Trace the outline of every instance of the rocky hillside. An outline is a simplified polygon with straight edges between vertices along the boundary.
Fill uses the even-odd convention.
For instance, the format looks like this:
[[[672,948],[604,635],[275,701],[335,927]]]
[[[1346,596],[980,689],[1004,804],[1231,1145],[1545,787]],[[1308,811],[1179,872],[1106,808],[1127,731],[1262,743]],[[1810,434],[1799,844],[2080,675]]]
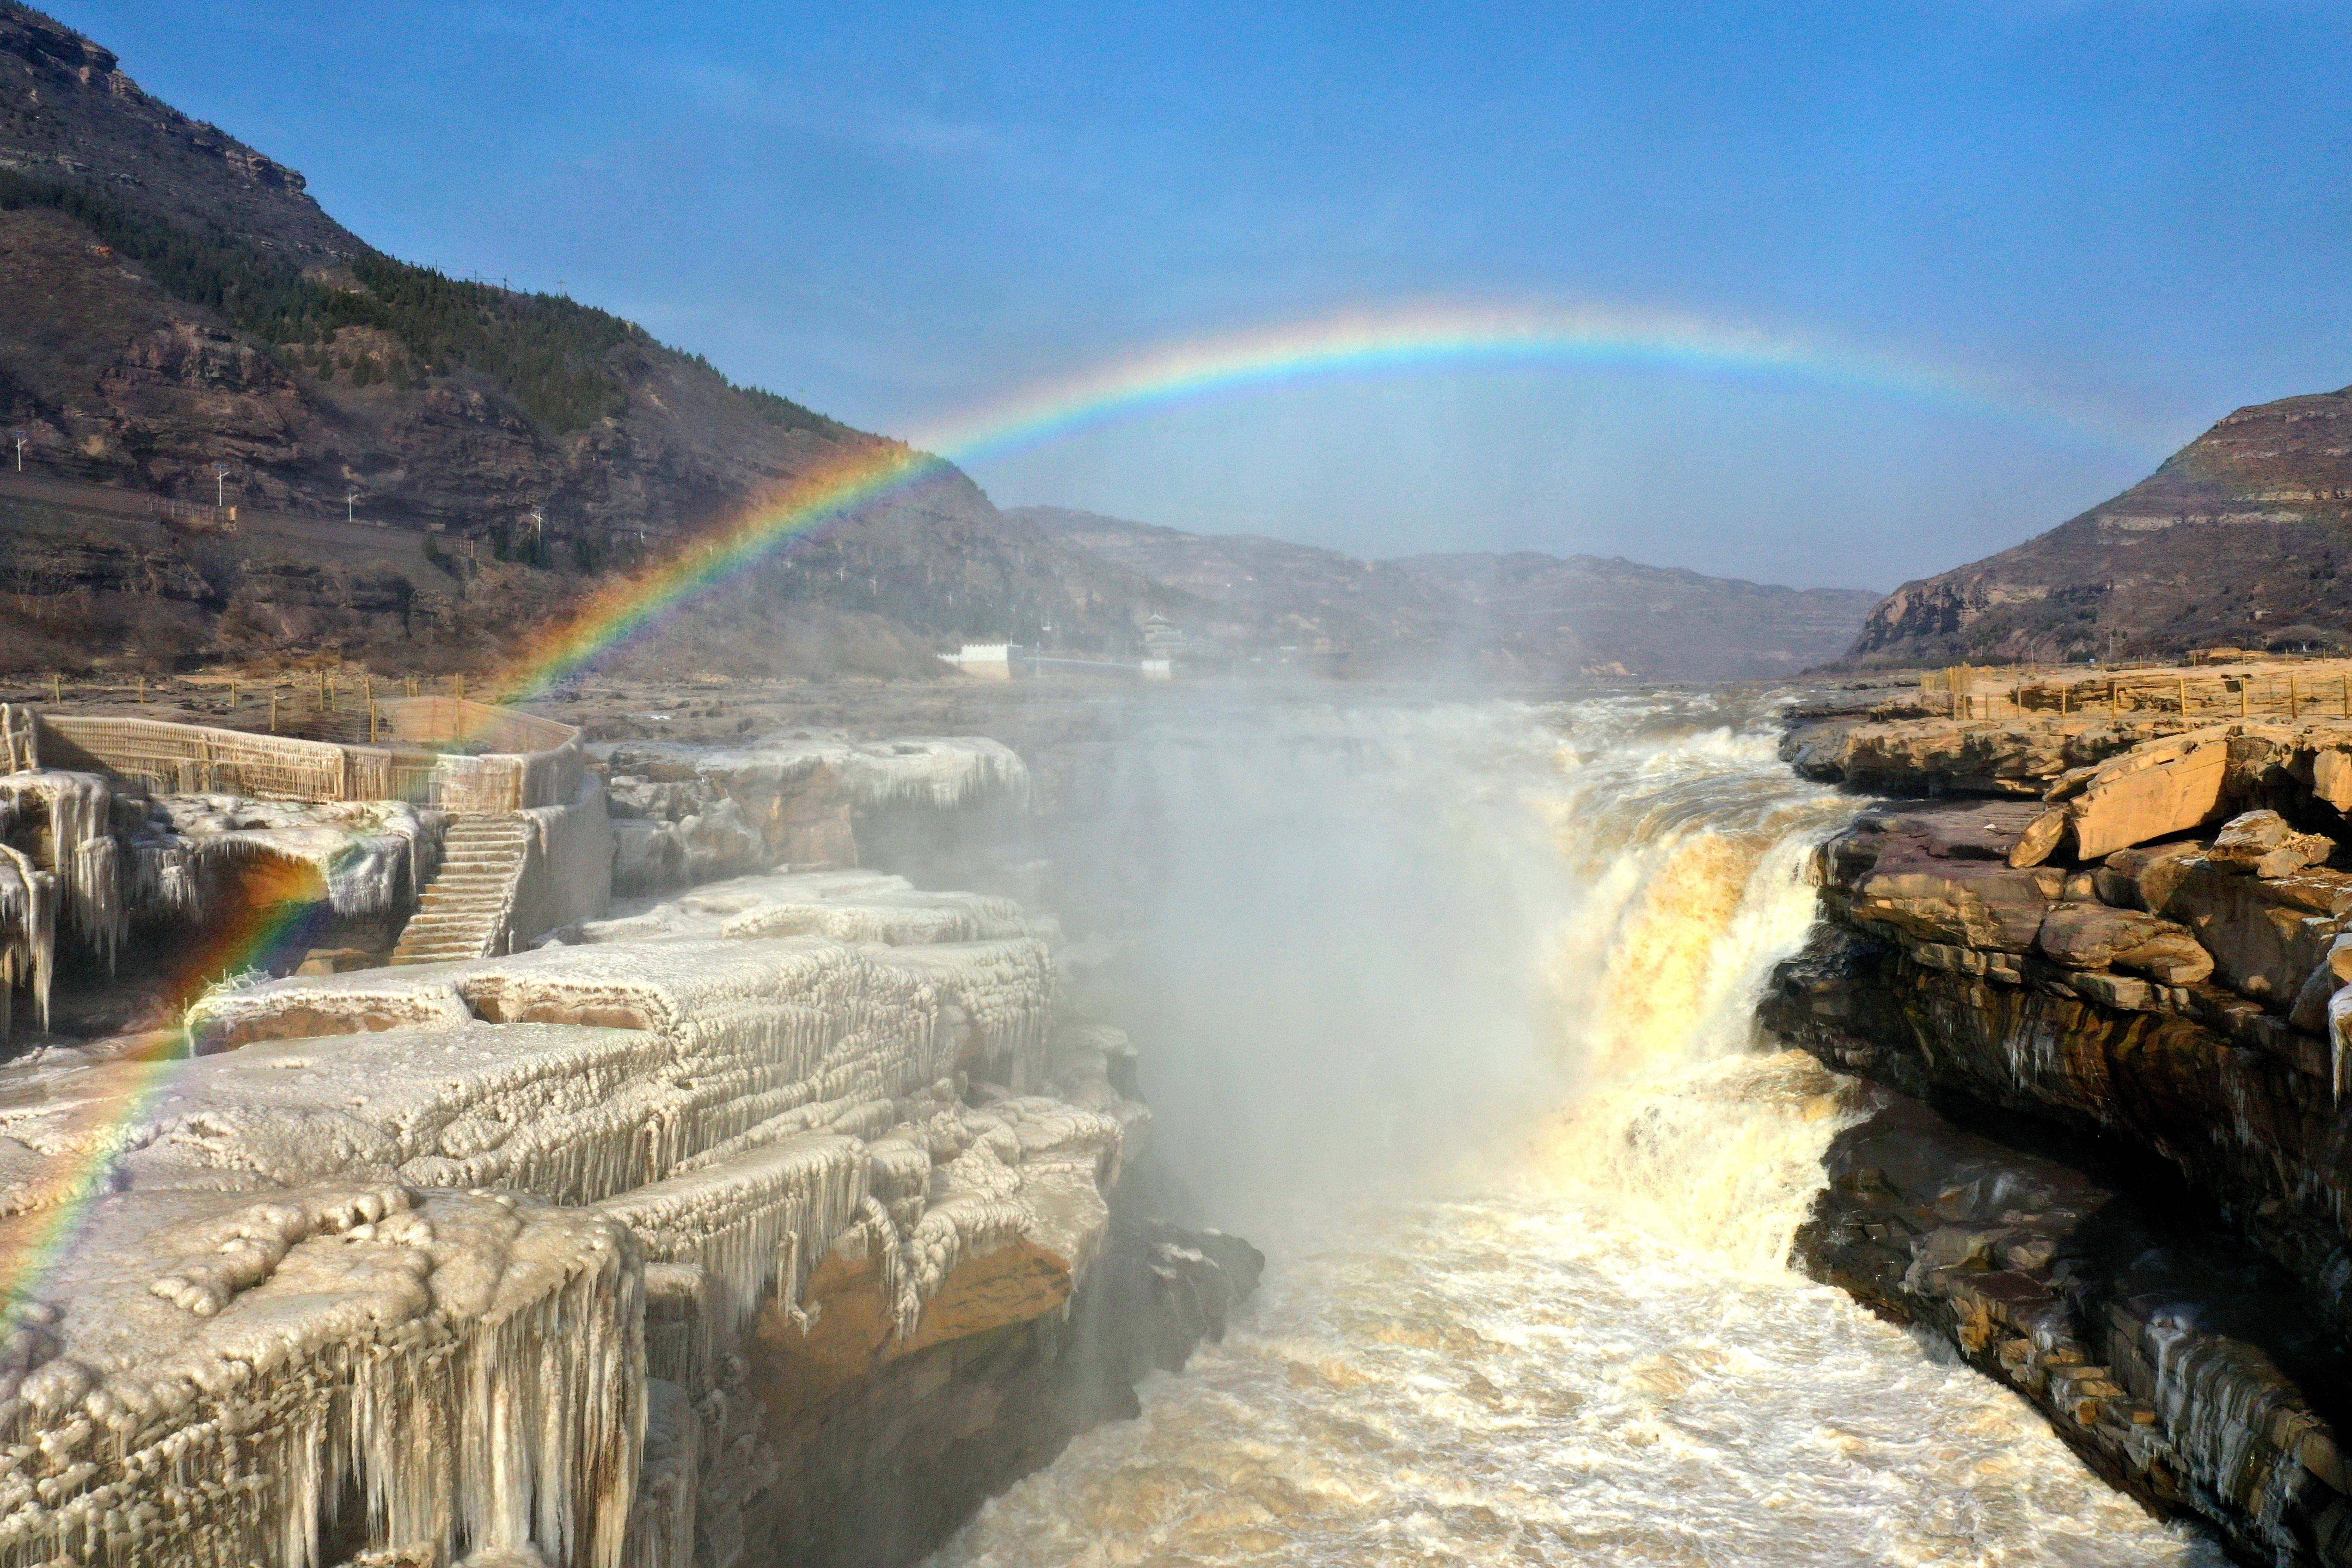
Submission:
[[[227,498],[244,511],[341,521],[349,507],[394,533],[376,560],[307,560],[299,538],[274,553],[220,540],[196,552],[158,534],[74,522],[108,508],[60,511],[0,494],[0,519],[42,535],[5,562],[9,658],[158,665],[334,648],[386,662],[492,663],[509,641],[592,587],[736,513],[796,476],[881,442],[772,394],[733,385],[700,358],[661,346],[634,323],[569,300],[457,279],[383,256],[324,213],[295,171],[148,96],[105,49],[26,7],[0,4],[0,419],[20,437],[28,477],[211,501],[216,462],[228,464]],[[1000,516],[978,489],[951,469],[919,493],[874,509],[755,573],[720,612],[668,630],[664,657],[737,669],[921,668],[927,646],[969,635],[1026,637],[1046,621],[1076,641],[1119,647],[1165,595]],[[488,566],[458,579],[414,564],[426,532]]]
[[[1208,606],[1190,630],[1244,647],[1291,647],[1327,654],[1343,668],[1365,673],[1406,673],[1445,665],[1512,679],[1743,679],[1787,674],[1832,658],[1845,645],[1875,599],[1864,591],[1779,587],[1593,556],[1556,557],[1538,552],[1425,555],[1380,561],[1247,535],[1205,535],[1053,508],[1024,508],[1007,513],[1115,565],[1192,596]]]
[[[1905,584],[1874,610],[1848,657],[1853,663],[1879,667],[2086,658],[2114,649],[2126,657],[2163,657],[2210,645],[2249,647],[2336,647],[2352,638],[2352,388],[2242,408],[2225,417],[2134,488],[2022,545],[1939,575]]]

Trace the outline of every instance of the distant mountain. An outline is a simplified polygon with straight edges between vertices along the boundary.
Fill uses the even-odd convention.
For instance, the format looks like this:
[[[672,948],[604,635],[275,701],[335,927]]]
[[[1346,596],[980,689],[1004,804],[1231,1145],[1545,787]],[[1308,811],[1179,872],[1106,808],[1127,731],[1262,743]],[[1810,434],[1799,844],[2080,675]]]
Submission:
[[[1904,584],[1873,611],[1847,658],[1856,665],[1886,667],[2104,657],[2111,647],[2126,657],[2168,656],[2199,647],[2341,646],[2352,642],[2352,388],[2245,407],[2229,415],[2135,487],[2024,544],[1937,575]]]
[[[1379,561],[1249,535],[1206,535],[1060,509],[1030,506],[1006,512],[1065,543],[1202,602],[1199,632],[1241,647],[1293,647],[1321,654],[1343,669],[1401,674],[1448,666],[1516,679],[1738,679],[1785,675],[1836,657],[1878,597],[1864,591],[1776,587],[1592,556],[1557,557],[1535,552],[1425,555]]]
[[[768,392],[735,386],[700,358],[664,347],[635,324],[568,300],[450,278],[385,256],[327,216],[292,169],[145,94],[106,49],[27,7],[0,3],[0,423],[23,437],[27,477],[211,501],[226,462],[227,500],[292,520],[359,518],[390,526],[380,559],[347,541],[313,552],[282,526],[266,549],[252,531],[195,548],[173,534],[1,494],[0,663],[86,661],[158,665],[338,650],[395,665],[488,663],[608,575],[690,538],[813,468],[889,445]],[[1129,647],[1141,615],[1171,603],[1160,590],[1003,518],[965,477],[950,469],[918,491],[874,507],[749,574],[700,617],[659,630],[639,656],[743,670],[935,669],[925,648],[964,637],[1032,640],[1045,623],[1072,643]],[[476,551],[463,571],[420,564],[419,540],[431,529],[450,551]]]

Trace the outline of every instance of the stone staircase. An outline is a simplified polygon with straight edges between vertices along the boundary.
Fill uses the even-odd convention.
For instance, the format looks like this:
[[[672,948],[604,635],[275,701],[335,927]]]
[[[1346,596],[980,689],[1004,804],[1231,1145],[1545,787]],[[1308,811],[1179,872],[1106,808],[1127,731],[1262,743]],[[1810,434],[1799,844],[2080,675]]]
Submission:
[[[506,936],[505,923],[524,866],[529,839],[525,822],[520,816],[468,815],[457,818],[447,830],[440,868],[425,889],[416,910],[402,931],[390,961],[394,965],[446,962],[495,955]]]

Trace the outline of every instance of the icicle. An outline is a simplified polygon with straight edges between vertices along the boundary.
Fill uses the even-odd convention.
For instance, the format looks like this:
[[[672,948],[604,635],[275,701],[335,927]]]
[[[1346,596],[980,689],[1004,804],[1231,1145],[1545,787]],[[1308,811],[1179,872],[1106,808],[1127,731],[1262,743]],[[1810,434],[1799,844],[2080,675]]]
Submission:
[[[30,977],[42,1028],[47,1030],[54,964],[57,900],[55,878],[37,868],[25,854],[0,841],[0,947],[6,954],[8,983],[11,988]]]

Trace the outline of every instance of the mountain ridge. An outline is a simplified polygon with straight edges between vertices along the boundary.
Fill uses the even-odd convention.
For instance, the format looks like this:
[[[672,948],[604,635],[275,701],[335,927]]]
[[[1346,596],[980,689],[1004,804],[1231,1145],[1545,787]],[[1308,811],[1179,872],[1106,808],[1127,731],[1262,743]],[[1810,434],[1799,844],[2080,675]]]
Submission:
[[[1790,674],[1836,657],[1879,596],[1863,590],[1790,588],[1590,555],[1561,557],[1537,552],[1430,553],[1374,561],[1262,536],[1203,534],[1062,508],[1007,508],[1067,543],[1203,602],[1205,627],[1218,637],[1259,647],[1303,643],[1355,668],[1382,672],[1444,660],[1515,679],[1748,679]]]
[[[1903,584],[1874,610],[1843,662],[1856,667],[2082,659],[2095,657],[2174,657],[2199,647],[2344,646],[2352,636],[2352,387],[2248,405],[2231,412],[2131,488],[2032,539],[1973,563]]]
[[[15,529],[0,624],[14,628],[0,658],[164,667],[227,659],[356,656],[400,666],[493,666],[616,573],[691,542],[814,470],[903,447],[726,377],[619,317],[571,300],[448,278],[377,251],[324,213],[296,171],[147,95],[106,48],[26,6],[0,3],[0,420],[22,439],[27,473],[173,498],[340,520],[350,513],[394,531],[381,563],[315,562],[91,525],[75,538],[65,512]],[[1045,623],[1092,646],[1129,647],[1139,617],[1174,600],[1002,516],[970,478],[947,467],[760,562],[630,654],[735,673],[935,673],[928,646],[966,636],[1031,639]],[[466,565],[457,590],[414,563],[416,534],[437,535]],[[856,632],[835,658],[814,634],[831,621]]]

